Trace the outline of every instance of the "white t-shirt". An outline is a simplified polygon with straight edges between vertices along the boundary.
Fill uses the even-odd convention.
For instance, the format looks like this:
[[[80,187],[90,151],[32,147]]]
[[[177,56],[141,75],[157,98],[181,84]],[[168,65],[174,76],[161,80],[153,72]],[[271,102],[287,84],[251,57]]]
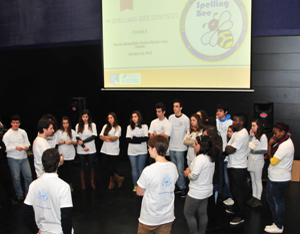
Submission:
[[[61,214],[60,209],[63,208],[73,207],[71,194],[70,187],[67,183],[60,179],[56,173],[44,173],[41,177],[34,181],[30,184],[28,193],[24,203],[33,207],[35,215],[35,220],[38,227],[42,234],[48,234],[55,233],[58,234],[63,234],[61,223]]]
[[[72,128],[71,132],[72,136],[72,139],[69,137],[67,132],[60,130],[58,130],[55,134],[58,147],[58,151],[64,155],[64,160],[68,161],[69,160],[74,160],[76,152],[75,153],[75,148],[73,144],[68,145],[66,144],[58,145],[59,142],[68,141],[76,142],[76,133]]]
[[[177,167],[171,162],[156,162],[145,168],[142,173],[137,183],[141,188],[146,189],[143,197],[139,222],[148,225],[158,225],[168,223],[174,221],[175,218],[174,213],[174,192],[175,186],[178,176]]]
[[[108,132],[108,136],[112,137],[117,136],[118,138],[116,141],[110,142],[103,141],[102,147],[100,152],[105,154],[114,156],[118,156],[120,151],[119,144],[119,139],[121,135],[121,128],[119,125],[115,128],[116,127],[112,127],[110,131]],[[104,132],[106,128],[107,124],[105,124],[102,129],[100,136],[104,136]]]
[[[255,145],[255,149],[254,149],[255,151],[262,150],[266,150],[267,152],[268,146],[268,140],[265,134],[263,134],[260,139],[261,140],[256,139],[255,136],[254,136],[250,142],[251,142]],[[254,162],[260,161],[264,161],[264,154],[251,154],[250,152],[250,156],[254,156],[255,158]]]
[[[230,168],[239,168],[243,169],[248,167],[248,163],[247,159],[249,152],[248,148],[249,140],[249,135],[246,129],[244,128],[239,131],[236,131],[232,136],[227,145],[234,147],[237,151],[233,154],[229,154],[228,157],[228,162],[227,167]]]
[[[188,131],[185,137],[185,138],[189,138],[189,141],[193,141],[194,142],[197,136],[203,135],[202,134],[202,132],[194,132],[190,133],[188,129]],[[188,148],[187,157],[188,160],[193,161],[196,157],[194,150],[194,147],[189,146]]]
[[[223,148],[223,150],[224,152],[227,144],[227,137],[228,127],[232,125],[232,120],[230,119],[226,119],[226,121],[223,121],[223,122],[218,119],[220,118],[217,118],[216,122],[216,126],[218,131],[220,134],[222,138]]]
[[[184,114],[183,113],[180,117],[176,117],[175,114],[173,114],[169,116],[169,120],[172,125],[172,130],[170,138],[169,147],[170,150],[177,151],[185,151],[187,150],[187,146],[183,143],[187,132],[189,128],[189,118]]]
[[[37,176],[37,178],[41,177],[44,173],[42,162],[42,158],[43,152],[51,147],[46,139],[42,138],[43,137],[37,136],[33,143],[33,147],[34,163],[35,169]]]
[[[190,180],[189,186],[189,190],[188,195],[193,198],[198,199],[204,199],[210,197],[213,193],[213,176],[215,168],[215,163],[211,161],[210,157],[206,155],[202,154],[199,154],[193,161],[190,168],[191,173],[199,175],[197,179],[195,180]]]
[[[16,146],[19,146],[23,148],[27,146],[28,147],[30,146],[30,142],[29,142],[27,134],[25,131],[25,130],[19,128],[17,131],[10,129],[5,133],[3,137],[3,141],[6,147],[7,157],[10,158],[21,160],[22,159],[26,159],[27,157],[27,151],[24,150],[20,151],[16,149]]]
[[[291,180],[291,173],[293,162],[295,148],[294,150],[294,145],[291,139],[289,137],[289,139],[280,144],[277,150],[273,156],[281,160],[278,164],[274,166],[270,164],[268,168],[268,176],[271,181],[276,181],[280,182],[287,181]]]
[[[91,130],[86,123],[84,126],[84,129],[82,133],[78,133],[78,129],[79,125],[78,123],[75,128],[76,133],[76,137],[78,137],[82,140],[84,140],[92,136],[97,136],[97,132],[96,125],[95,123],[91,123]],[[89,150],[88,151],[84,151],[83,147],[79,145],[77,145],[77,153],[80,154],[91,154],[96,153],[95,138],[94,140],[87,142],[84,143],[85,147],[89,148]]]
[[[154,132],[159,133],[157,134],[163,133],[168,136],[170,136],[172,131],[172,125],[167,118],[162,119],[164,120],[159,120],[158,118],[156,119],[155,119],[151,122],[149,132],[151,135]]]
[[[145,124],[143,124],[140,128],[136,126],[132,131],[132,129],[130,125],[128,125],[126,134],[126,138],[137,137],[148,137],[148,126]],[[142,142],[139,144],[135,144],[129,143],[128,146],[128,155],[133,156],[144,154],[147,154],[147,142]]]

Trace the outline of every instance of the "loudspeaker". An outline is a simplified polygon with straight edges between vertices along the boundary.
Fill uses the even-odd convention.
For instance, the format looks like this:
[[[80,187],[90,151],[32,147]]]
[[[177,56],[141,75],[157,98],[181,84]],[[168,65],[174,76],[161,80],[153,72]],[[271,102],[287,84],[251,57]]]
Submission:
[[[272,132],[273,124],[273,102],[255,102],[254,105],[254,119],[262,119],[265,131],[266,132]]]
[[[72,126],[76,127],[75,126],[78,122],[79,117],[81,113],[85,108],[86,110],[86,98],[84,97],[72,97],[71,100],[72,118],[71,116]]]

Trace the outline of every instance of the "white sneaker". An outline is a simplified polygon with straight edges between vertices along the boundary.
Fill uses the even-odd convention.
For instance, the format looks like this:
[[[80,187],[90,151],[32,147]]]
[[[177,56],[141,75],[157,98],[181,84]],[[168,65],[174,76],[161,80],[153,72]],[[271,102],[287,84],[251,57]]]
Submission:
[[[281,229],[279,228],[273,223],[272,225],[268,226],[265,227],[265,231],[269,233],[283,233],[283,226]]]
[[[224,204],[230,206],[234,204],[234,200],[230,198],[229,198],[224,201],[223,202]]]

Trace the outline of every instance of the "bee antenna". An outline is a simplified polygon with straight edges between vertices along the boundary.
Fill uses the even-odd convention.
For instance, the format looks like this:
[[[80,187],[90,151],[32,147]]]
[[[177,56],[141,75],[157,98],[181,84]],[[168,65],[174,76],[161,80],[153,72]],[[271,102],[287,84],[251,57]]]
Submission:
[[[217,15],[219,13],[215,13],[213,17],[214,19],[216,14]]]
[[[208,24],[206,23],[204,24],[203,25],[203,29],[205,26],[206,25]]]

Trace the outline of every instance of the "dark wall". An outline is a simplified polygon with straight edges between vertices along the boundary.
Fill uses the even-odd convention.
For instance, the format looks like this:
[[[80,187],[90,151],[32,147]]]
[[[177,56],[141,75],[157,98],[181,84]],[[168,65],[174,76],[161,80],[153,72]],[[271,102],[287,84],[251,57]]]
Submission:
[[[200,109],[206,110],[210,116],[215,116],[215,106],[220,102],[229,103],[229,113],[245,112],[249,120],[253,119],[254,101],[269,101],[274,102],[274,123],[278,121],[284,121],[292,126],[292,137],[296,146],[296,159],[300,159],[299,150],[299,118],[300,110],[299,100],[300,96],[299,79],[300,72],[298,66],[300,47],[298,41],[300,37],[265,37],[263,38],[253,38],[252,63],[252,87],[256,92],[186,92],[164,91],[100,91],[103,86],[102,77],[102,58],[100,45],[36,49],[8,51],[2,51],[0,56],[1,70],[0,95],[1,99],[0,112],[3,122],[9,126],[9,119],[12,114],[19,113],[22,118],[22,125],[29,134],[31,142],[36,136],[36,125],[40,117],[46,113],[53,113],[59,120],[62,115],[72,115],[71,104],[71,97],[87,97],[87,106],[91,111],[99,133],[106,120],[107,113],[111,111],[116,112],[122,129],[121,148],[121,156],[126,159],[126,145],[124,140],[129,119],[132,111],[136,109],[141,111],[146,123],[150,124],[151,120],[155,118],[155,104],[160,101],[164,102],[167,106],[167,117],[172,113],[172,99],[179,98],[185,102],[183,110],[188,116]],[[101,143],[97,142],[99,148]]]

